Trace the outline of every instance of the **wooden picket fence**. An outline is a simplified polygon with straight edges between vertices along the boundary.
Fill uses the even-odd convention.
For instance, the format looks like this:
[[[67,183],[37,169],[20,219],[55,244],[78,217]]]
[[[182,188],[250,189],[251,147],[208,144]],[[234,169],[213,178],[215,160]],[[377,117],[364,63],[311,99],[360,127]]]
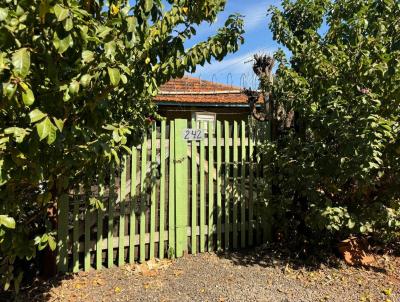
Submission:
[[[98,175],[95,182],[85,186],[68,200],[62,201],[59,206],[58,233],[58,268],[61,272],[97,269],[156,258],[179,257],[187,252],[193,254],[206,251],[219,251],[249,247],[264,242],[268,236],[268,223],[261,204],[257,204],[257,179],[261,173],[253,155],[256,147],[256,138],[248,121],[217,121],[215,130],[212,123],[200,125],[206,130],[205,139],[198,141],[185,141],[182,134],[190,123],[186,120],[178,119],[168,123],[164,120],[158,125],[154,125],[139,147],[132,147],[132,155],[122,157],[120,166],[113,166],[107,175]],[[89,204],[92,197],[103,202],[104,209],[91,208]],[[196,126],[192,120],[192,128]]]

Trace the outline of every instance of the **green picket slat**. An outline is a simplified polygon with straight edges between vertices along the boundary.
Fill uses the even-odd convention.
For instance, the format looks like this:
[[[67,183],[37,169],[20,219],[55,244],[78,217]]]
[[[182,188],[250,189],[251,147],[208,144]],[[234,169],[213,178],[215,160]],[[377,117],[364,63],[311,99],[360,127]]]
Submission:
[[[96,252],[96,269],[99,270],[102,268],[102,254],[103,232],[103,223],[104,213],[101,209],[97,209],[97,231]],[[105,191],[104,182],[104,173],[100,172],[99,177],[99,198],[102,203],[104,203],[104,189]]]
[[[200,252],[204,252],[205,248],[205,222],[206,224],[205,217],[205,173],[204,169],[205,155],[205,145],[204,140],[200,140],[200,157],[199,161],[200,169],[200,225],[199,223],[200,231]],[[205,126],[203,122],[201,124],[201,129],[205,129]]]
[[[208,206],[208,217],[209,221],[208,226],[208,251],[212,251],[213,247],[214,235],[214,221],[213,217],[214,211],[214,184],[213,180],[214,174],[214,151],[213,149],[214,131],[212,122],[209,122],[208,125],[208,191],[209,195]]]
[[[67,251],[68,226],[69,202],[68,195],[63,195],[60,199],[59,203],[58,214],[58,270],[61,272],[65,272],[68,270]]]
[[[221,192],[223,188],[221,188],[222,184],[222,169],[221,146],[221,122],[217,120],[216,142],[217,162],[216,175],[217,181],[216,179],[217,201],[217,207],[216,211],[217,219],[217,250],[220,251],[222,247],[222,233],[221,235],[222,229],[222,197]]]
[[[113,267],[114,261],[113,240],[114,220],[115,188],[115,169],[114,164],[110,164],[110,184],[109,193],[108,216],[108,222],[107,245],[107,267],[109,268]]]
[[[90,269],[90,217],[91,219],[90,211],[88,207],[88,201],[86,204],[86,208],[84,216],[84,271],[89,271]]]
[[[176,254],[175,245],[175,125],[174,121],[170,121],[169,148],[169,184],[168,207],[169,211],[168,216],[168,256],[174,258]]]
[[[237,250],[238,244],[238,125],[237,121],[234,121],[233,124],[234,129],[233,132],[233,179],[232,183],[233,189],[233,197],[232,195],[233,203],[233,248]]]
[[[157,189],[155,181],[156,173],[157,160],[156,155],[157,157],[156,134],[156,125],[157,124],[153,123],[151,137],[151,160],[150,171],[152,180],[151,181],[151,187],[152,185],[151,194],[150,219],[150,259],[155,258],[155,231],[156,209],[156,191]]]
[[[246,175],[245,176],[246,171],[245,167],[246,159],[246,152],[245,137],[246,125],[244,120],[242,120],[241,123],[241,141],[240,139],[241,145],[241,189],[240,198],[239,203],[240,201],[241,215],[241,248],[244,248],[246,245],[246,232],[245,228],[246,222],[246,198],[247,198],[245,189],[245,185]]]
[[[192,140],[191,153],[191,166],[192,190],[191,223],[191,250],[192,254],[196,254],[197,250],[197,142]],[[192,128],[195,128],[195,121],[193,118],[192,123]]]
[[[164,119],[161,123],[161,130],[160,153],[160,209],[160,213],[159,217],[160,221],[159,226],[160,230],[159,235],[159,259],[163,259],[165,252],[165,235],[164,237],[165,231],[165,175],[166,169],[165,165],[166,143],[166,122]]]
[[[260,220],[263,218],[259,215],[262,214],[258,212],[257,214],[256,227],[256,239],[257,245],[261,244],[262,239],[261,226]],[[258,165],[255,165],[255,189],[254,194],[255,192],[255,196],[254,200],[258,201],[258,192],[259,186],[258,182],[259,176],[259,169]]]
[[[175,185],[176,201],[175,213],[176,225],[176,256],[181,257],[187,250],[188,243],[187,242],[188,210],[189,197],[188,190],[188,183],[187,179],[188,173],[188,154],[187,142],[183,139],[182,134],[187,127],[187,119],[176,119],[175,124],[175,148],[176,158],[175,165],[176,181]]]
[[[131,177],[130,200],[130,211],[129,234],[129,263],[132,264],[135,262],[135,255],[136,223],[136,214],[135,210],[136,202],[136,191],[137,175],[136,177],[137,169],[137,148],[134,146],[131,151],[132,151],[131,158]]]
[[[73,267],[73,272],[78,272],[79,270],[79,205],[78,203],[74,203],[73,210],[73,243],[72,247]]]
[[[230,191],[231,190],[229,182],[230,164],[230,149],[229,126],[229,122],[225,120],[224,125],[224,134],[225,156],[225,228],[224,232],[225,232],[224,236],[225,242],[225,250],[229,249],[230,243],[230,194],[231,196]]]
[[[118,266],[121,266],[125,264],[125,254],[124,250],[125,250],[124,244],[125,238],[125,217],[126,195],[126,188],[127,170],[128,158],[125,154],[122,159],[122,166],[120,170],[120,179],[119,202],[120,209],[119,222],[119,229],[118,252]]]
[[[253,191],[254,179],[253,158],[254,146],[253,133],[251,128],[250,126],[249,133],[248,141],[249,147],[249,204],[248,229],[248,242],[251,247],[253,245],[254,227],[254,201],[253,197],[254,197]]]
[[[145,258],[146,224],[146,190],[145,185],[147,174],[147,133],[145,132],[142,145],[141,156],[141,184],[140,191],[141,189],[140,214],[140,241],[139,256],[140,262],[145,262]]]

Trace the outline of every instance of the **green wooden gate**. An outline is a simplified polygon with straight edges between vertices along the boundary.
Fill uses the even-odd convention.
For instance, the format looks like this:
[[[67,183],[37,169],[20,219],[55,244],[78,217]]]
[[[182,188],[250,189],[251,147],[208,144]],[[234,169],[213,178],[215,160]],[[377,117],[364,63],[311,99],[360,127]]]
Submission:
[[[257,177],[262,173],[258,169],[253,154],[256,147],[256,140],[248,123],[244,121],[225,121],[200,125],[206,132],[204,140],[198,141],[185,141],[182,131],[195,123],[186,120],[178,119],[168,123],[164,120],[158,125],[154,125],[139,147],[132,147],[132,156],[123,156],[120,166],[111,168],[108,175],[98,175],[95,182],[82,188],[68,199],[61,201],[59,206],[58,235],[58,267],[61,272],[97,269],[156,258],[172,257],[180,257],[186,253],[193,253],[243,248],[264,242],[268,235],[268,225],[261,207],[257,203]],[[93,198],[101,200],[105,209],[91,209],[89,205]]]

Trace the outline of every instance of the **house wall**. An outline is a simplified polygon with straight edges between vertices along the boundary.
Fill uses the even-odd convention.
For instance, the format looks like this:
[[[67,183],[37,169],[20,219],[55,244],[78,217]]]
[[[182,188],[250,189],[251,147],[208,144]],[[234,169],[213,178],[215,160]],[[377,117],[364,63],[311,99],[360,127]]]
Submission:
[[[171,106],[159,105],[158,109],[158,113],[162,116],[167,118],[167,120],[176,119],[176,118],[191,119],[192,117],[192,113],[199,112],[204,112],[215,113],[217,120],[226,120],[230,121],[237,120],[247,120],[250,114],[249,108],[243,107],[215,107],[179,106]]]

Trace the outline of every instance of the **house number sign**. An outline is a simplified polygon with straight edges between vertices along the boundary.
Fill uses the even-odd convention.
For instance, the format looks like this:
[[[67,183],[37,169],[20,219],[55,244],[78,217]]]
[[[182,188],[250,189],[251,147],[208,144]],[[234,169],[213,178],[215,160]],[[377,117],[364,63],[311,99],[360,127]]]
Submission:
[[[205,133],[204,129],[194,129],[188,128],[183,130],[182,135],[183,139],[189,141],[200,141],[204,139],[205,137]]]

